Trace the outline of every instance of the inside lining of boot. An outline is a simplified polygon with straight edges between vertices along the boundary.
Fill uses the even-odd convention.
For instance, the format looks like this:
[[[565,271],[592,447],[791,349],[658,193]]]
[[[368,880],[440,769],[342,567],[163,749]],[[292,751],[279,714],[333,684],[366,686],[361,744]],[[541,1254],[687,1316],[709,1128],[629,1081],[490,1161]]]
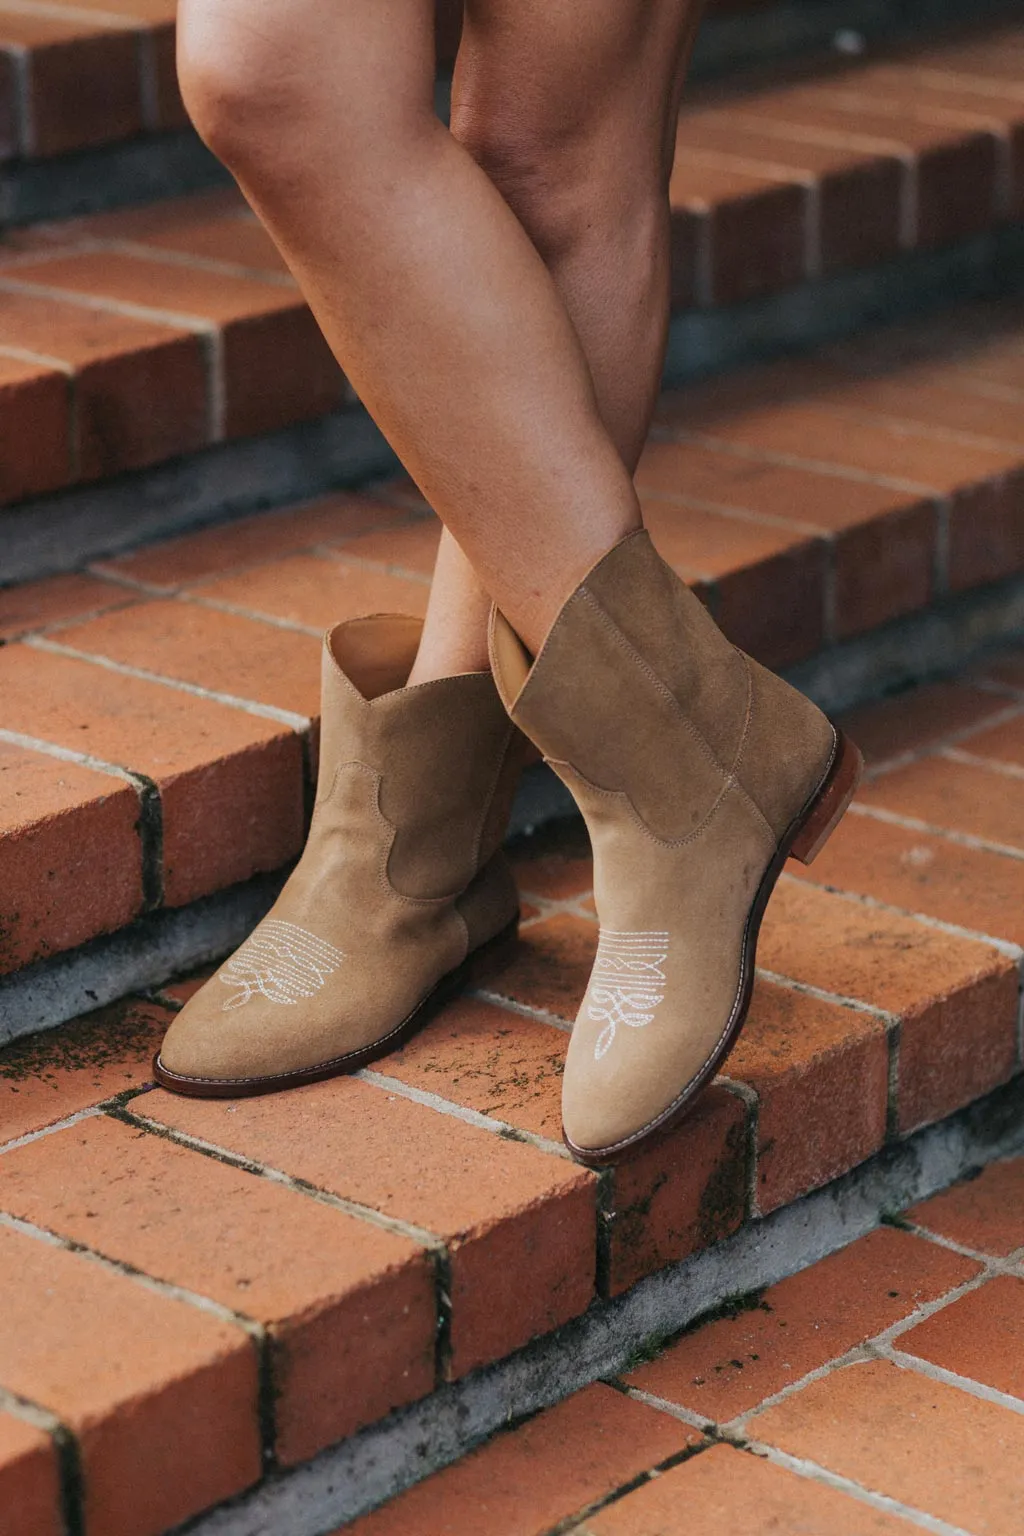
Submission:
[[[331,635],[329,643],[334,659],[353,685],[367,702],[405,687],[418,649],[422,627],[421,619],[399,615],[375,615],[355,620],[341,626]]]

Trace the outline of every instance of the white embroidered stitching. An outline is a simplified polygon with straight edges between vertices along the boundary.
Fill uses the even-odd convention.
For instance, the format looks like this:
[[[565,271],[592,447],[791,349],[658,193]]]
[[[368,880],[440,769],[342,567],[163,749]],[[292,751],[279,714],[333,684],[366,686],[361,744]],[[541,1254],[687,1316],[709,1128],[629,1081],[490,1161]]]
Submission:
[[[219,978],[223,984],[239,988],[223,1005],[224,1011],[245,1005],[258,993],[272,1003],[293,1006],[299,999],[313,996],[343,961],[344,953],[297,925],[270,918],[261,924],[224,967]]]
[[[665,973],[663,967],[668,955],[668,932],[625,932],[602,929],[588,992],[587,1018],[605,1025],[595,1042],[594,1059],[600,1061],[613,1044],[618,1026],[643,1029],[653,1021],[655,1011],[664,998]]]

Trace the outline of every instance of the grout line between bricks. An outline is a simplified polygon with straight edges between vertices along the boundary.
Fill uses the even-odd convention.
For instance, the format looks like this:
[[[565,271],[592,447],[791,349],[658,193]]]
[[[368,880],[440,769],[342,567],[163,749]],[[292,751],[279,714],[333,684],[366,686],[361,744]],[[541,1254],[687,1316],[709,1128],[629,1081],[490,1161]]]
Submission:
[[[961,1375],[922,1358],[885,1346],[875,1346],[878,1357],[903,1370],[960,1390],[973,1397],[1019,1415],[1024,1417],[1024,1401],[1018,1398]]]
[[[60,1507],[63,1518],[63,1536],[85,1536],[82,1488],[82,1472],[80,1454],[76,1436],[55,1414],[26,1398],[0,1386],[0,1409],[48,1434],[53,1444],[57,1462]]]
[[[147,775],[47,741],[0,727],[0,740],[29,750],[121,779],[135,789],[140,805],[138,829],[141,846],[143,911],[159,909],[163,902],[163,827],[162,806],[158,786]]]
[[[114,660],[108,657],[63,644],[41,635],[29,635],[23,643],[34,649],[94,664],[117,674],[156,684],[285,725],[297,732],[309,731],[311,718],[297,713],[188,682]]]
[[[1024,961],[1024,949],[1011,941],[1006,940],[884,901],[869,895],[851,891],[825,883],[794,876],[784,871],[780,877],[780,882],[791,882],[797,885],[812,885],[842,899],[879,911],[891,913],[912,919],[924,926],[951,936],[983,944],[1018,962]]]
[[[807,1459],[796,1457],[765,1443],[752,1440],[746,1442],[741,1449],[765,1459],[808,1480],[824,1484],[882,1512],[902,1519],[932,1533],[932,1536],[977,1536],[972,1533],[898,1501],[887,1495],[877,1493],[856,1482]]]
[[[1024,849],[1010,844],[1004,844],[972,834],[940,826],[922,819],[887,810],[883,807],[855,802],[848,807],[848,813],[899,827],[905,830],[916,831],[979,851],[994,853],[1018,861],[1024,860]]]
[[[796,469],[811,469],[828,478],[850,480],[921,498],[934,499],[937,489],[917,481],[882,475],[850,465],[764,448],[677,427],[657,427],[652,429],[651,436],[654,440],[686,443],[750,462],[766,463]]]
[[[243,1171],[293,1190],[352,1216],[415,1242],[420,1246],[434,1249],[446,1246],[438,1235],[412,1223],[387,1215],[361,1203],[329,1192],[309,1182],[269,1165],[235,1152],[218,1144],[182,1131],[123,1106],[107,1106],[104,1112],[125,1123],[159,1136]]]
[[[0,1144],[0,1156],[48,1136],[53,1133],[67,1129],[87,1119],[99,1116],[103,1112],[99,1106],[92,1106],[39,1129],[19,1136],[7,1142]]]
[[[756,975],[761,978],[783,988],[803,994],[818,1000],[868,1015],[890,1026],[899,1023],[899,1016],[881,1008],[854,997],[841,994],[800,981],[762,967],[756,967]]]
[[[947,747],[942,749],[938,755],[947,760],[968,766],[979,767],[1017,781],[1024,781],[1024,767],[1018,764],[991,758],[953,747]]]
[[[229,602],[204,596],[199,592],[181,591],[173,594],[176,600],[195,604],[261,622],[277,628],[314,636],[318,639],[322,639],[324,629],[302,624]]]
[[[689,1446],[649,1468],[550,1527],[544,1532],[542,1536],[587,1536],[586,1522],[593,1516],[614,1505],[632,1493],[663,1474],[693,1459],[711,1447],[705,1442],[693,1446]]]
[[[425,1251],[433,1269],[436,1314],[435,1363],[435,1387],[441,1386],[447,1378],[451,1352],[451,1258],[448,1244],[436,1234],[415,1224],[387,1215],[361,1203],[319,1188],[310,1182],[206,1140],[175,1129],[127,1107],[126,1103],[111,1103],[103,1106],[106,1113],[124,1123],[156,1135],[241,1171],[267,1180],[350,1216],[413,1242]]]
[[[351,1075],[369,1084],[504,1139],[520,1142],[550,1155],[571,1161],[570,1155],[564,1145],[529,1131],[518,1128],[500,1119],[461,1105],[440,1095],[409,1085],[401,1080],[368,1068],[362,1068]]]
[[[104,236],[85,239],[75,245],[74,250],[102,254],[109,251],[153,263],[175,265],[225,276],[266,283],[298,293],[298,286],[290,274],[279,272],[271,268],[253,267],[243,263],[199,255],[195,253],[129,239]]]
[[[746,1083],[723,1074],[717,1074],[714,1080],[717,1084],[742,1101],[746,1107],[744,1127],[745,1147],[745,1217],[749,1220],[761,1218],[762,1213],[760,1208],[758,1182],[760,1098],[756,1090]]]
[[[866,771],[865,778],[873,782],[893,772],[935,756],[975,736],[1009,723],[1019,718],[1022,712],[1020,699],[944,736],[913,749],[909,749],[874,763]],[[967,679],[970,686],[993,692],[983,684],[972,679]]]
[[[470,990],[466,995],[527,1018],[550,1025],[565,1033],[571,1033],[573,1024],[545,1010],[521,1003],[503,994],[486,989]]]

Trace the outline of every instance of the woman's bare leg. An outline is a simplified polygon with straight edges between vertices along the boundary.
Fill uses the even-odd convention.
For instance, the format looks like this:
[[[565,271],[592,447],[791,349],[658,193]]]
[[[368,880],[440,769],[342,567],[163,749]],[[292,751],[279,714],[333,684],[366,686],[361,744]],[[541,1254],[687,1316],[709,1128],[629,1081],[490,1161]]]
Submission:
[[[664,0],[656,6],[618,1],[611,29],[599,7],[552,5],[549,0],[487,0],[469,7],[453,83],[451,128],[494,181],[546,261],[587,357],[603,423],[631,474],[646,438],[663,368],[670,303],[670,230],[667,185],[672,163],[680,95],[704,0]],[[486,665],[489,596],[448,532],[442,538],[421,647],[411,680],[420,681]],[[585,67],[580,67],[579,26],[597,17]]]
[[[184,0],[179,17],[179,61],[184,95],[200,131],[231,169],[284,252],[352,383],[527,644],[538,645],[564,598],[597,557],[641,519],[623,456],[606,430],[582,346],[549,272],[522,225],[474,159],[434,117],[431,0]],[[564,13],[583,41],[619,26],[622,11],[636,11],[630,27],[638,35],[660,8],[646,0],[548,0],[551,13]],[[482,6],[469,25],[492,26]]]

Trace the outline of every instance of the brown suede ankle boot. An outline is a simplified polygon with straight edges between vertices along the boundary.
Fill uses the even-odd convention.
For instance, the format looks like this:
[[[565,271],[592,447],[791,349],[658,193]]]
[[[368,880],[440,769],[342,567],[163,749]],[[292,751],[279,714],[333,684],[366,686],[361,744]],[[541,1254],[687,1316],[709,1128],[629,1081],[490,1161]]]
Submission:
[[[729,644],[695,596],[657,554],[645,531],[626,537],[605,556],[566,602],[533,665],[518,638],[499,613],[492,614],[491,660],[499,690],[514,721],[533,740],[574,795],[589,828],[594,854],[595,897],[601,928],[597,959],[570,1041],[562,1086],[565,1143],[582,1161],[595,1165],[616,1160],[677,1121],[724,1061],[744,1022],[750,999],[757,935],[766,903],[788,855],[810,862],[844,813],[859,779],[861,755],[809,700]]]
[[[325,637],[322,673],[322,718],[317,799],[306,849],[266,919],[189,1002],[171,1025],[154,1066],[163,1086],[194,1096],[235,1096],[267,1092],[353,1070],[406,1039],[485,962],[516,938],[519,898],[501,846],[525,744],[504,710],[489,672],[462,675],[406,688],[422,625],[413,618],[378,616],[341,624]]]

